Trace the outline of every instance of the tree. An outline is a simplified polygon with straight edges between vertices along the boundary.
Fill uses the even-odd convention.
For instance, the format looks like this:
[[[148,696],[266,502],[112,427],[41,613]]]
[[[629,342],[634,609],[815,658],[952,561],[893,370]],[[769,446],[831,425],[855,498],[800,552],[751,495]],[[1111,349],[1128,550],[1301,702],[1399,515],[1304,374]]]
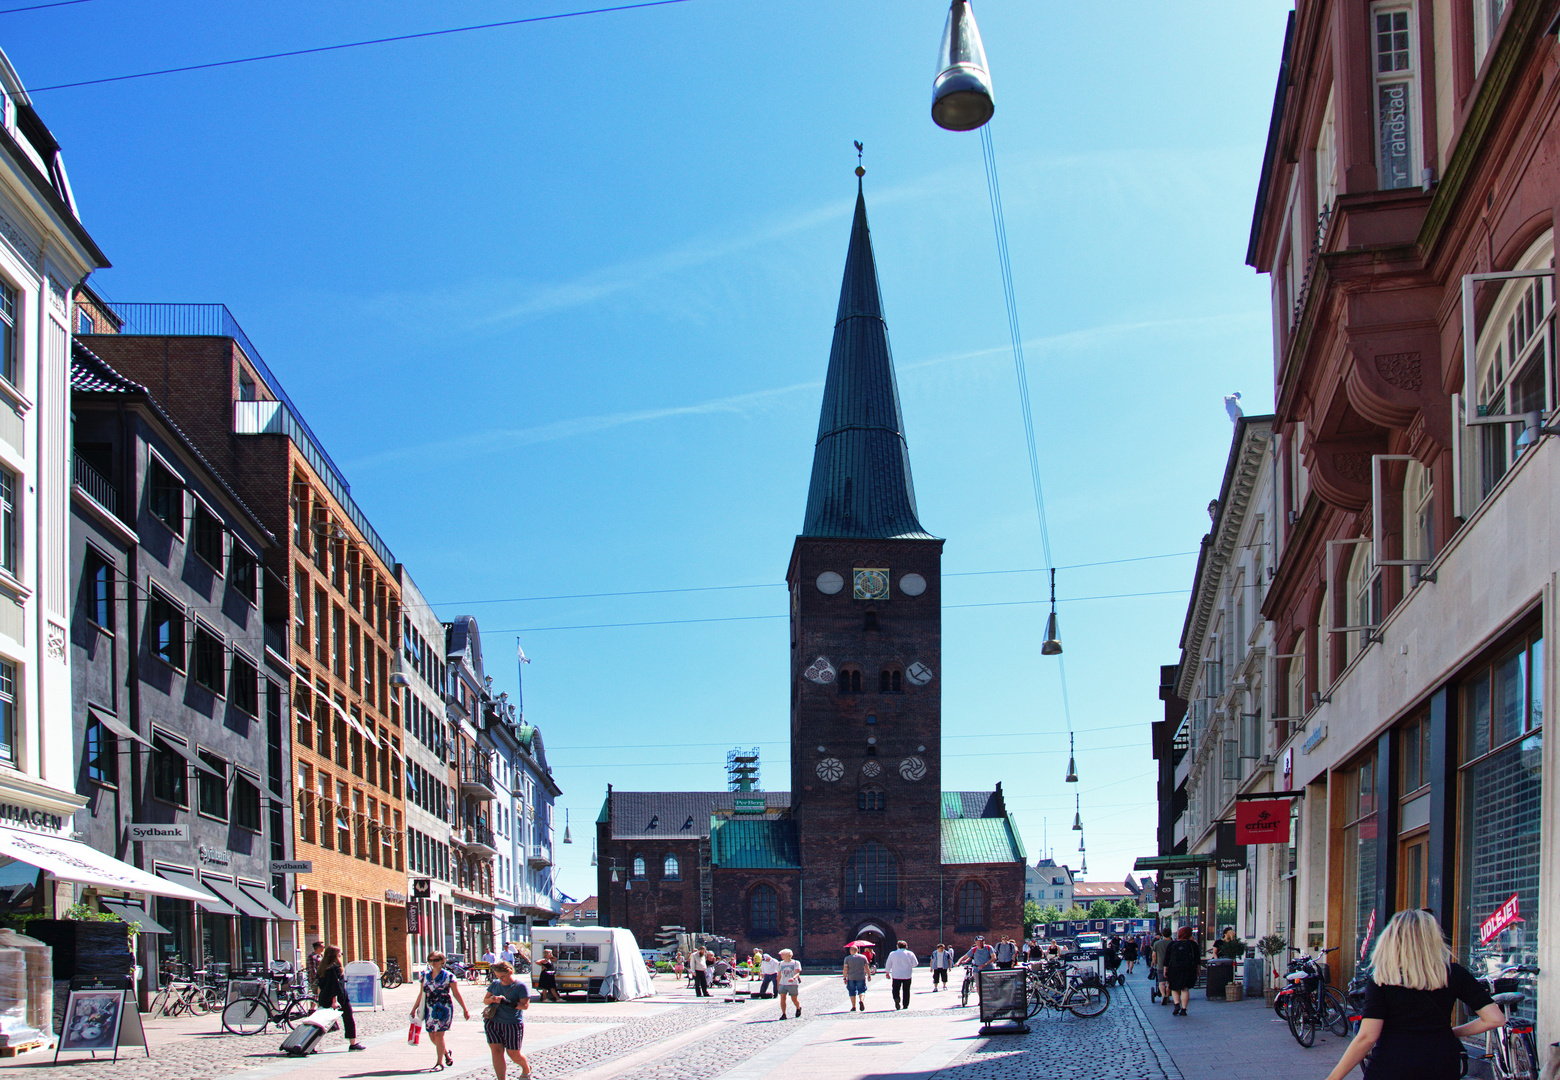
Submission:
[[[1113,902],[1104,899],[1100,899],[1093,902],[1090,906],[1087,917],[1095,919],[1105,919],[1113,916],[1115,906]]]
[[[1075,903],[1063,913],[1062,918],[1068,921],[1080,921],[1090,919],[1090,914],[1088,910]]]
[[[1141,917],[1142,913],[1138,903],[1130,898],[1124,898],[1114,904],[1112,910],[1112,917],[1133,919]]]
[[[1062,917],[1062,913],[1059,908],[1054,905],[1049,905],[1040,909],[1037,921],[1043,924],[1050,924],[1059,921]]]
[[[1041,916],[1041,910],[1039,904],[1033,900],[1025,900],[1023,911],[1024,937],[1029,938],[1033,926],[1044,921]]]

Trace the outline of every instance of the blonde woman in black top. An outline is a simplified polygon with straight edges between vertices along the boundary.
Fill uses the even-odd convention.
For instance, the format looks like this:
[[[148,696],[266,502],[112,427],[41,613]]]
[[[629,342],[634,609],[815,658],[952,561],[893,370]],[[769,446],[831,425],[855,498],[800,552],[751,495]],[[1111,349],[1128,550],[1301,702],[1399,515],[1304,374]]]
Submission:
[[[1473,974],[1454,962],[1439,925],[1429,912],[1413,910],[1396,913],[1387,924],[1375,947],[1359,1031],[1327,1080],[1341,1080],[1363,1061],[1365,1080],[1456,1080],[1460,1075],[1460,1039],[1500,1027],[1506,1021],[1503,1011]],[[1453,1006],[1460,1000],[1476,1018],[1454,1027],[1450,1022]]]

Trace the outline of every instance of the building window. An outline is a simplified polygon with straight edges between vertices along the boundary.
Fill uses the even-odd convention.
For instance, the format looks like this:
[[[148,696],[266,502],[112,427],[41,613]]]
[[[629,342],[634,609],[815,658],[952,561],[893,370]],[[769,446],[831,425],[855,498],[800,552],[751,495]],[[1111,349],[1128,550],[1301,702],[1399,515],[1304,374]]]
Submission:
[[[671,854],[666,854],[663,864],[663,877],[667,880],[680,880],[680,869],[679,862],[675,855]]]
[[[858,809],[865,811],[881,811],[886,809],[886,795],[884,789],[877,785],[867,785],[858,790]]]
[[[337,799],[334,807],[336,822],[337,849],[344,854],[352,854],[351,805],[347,783],[337,781]]]
[[[151,457],[148,464],[148,511],[177,536],[184,537],[184,483],[155,457]]]
[[[110,633],[114,631],[113,568],[110,563],[93,549],[88,547],[85,554],[83,580],[83,601],[87,618],[99,628]]]
[[[646,876],[646,860],[642,854],[637,854],[633,857],[632,876],[634,880],[643,880]]]
[[[201,500],[195,499],[192,523],[192,546],[196,554],[220,575],[223,567],[224,530],[220,520]]]
[[[361,695],[361,629],[355,621],[351,623],[348,638],[348,684],[354,694]]]
[[[258,671],[254,663],[236,652],[231,663],[230,688],[230,697],[234,705],[241,710],[253,716],[258,716]]]
[[[779,931],[778,899],[775,889],[769,885],[760,883],[754,887],[749,897],[749,920],[751,933],[774,933]]]
[[[1476,67],[1482,64],[1500,28],[1503,17],[1510,4],[1509,0],[1472,0],[1474,11],[1474,32],[1475,46],[1474,57]]]
[[[880,692],[901,692],[902,672],[897,669],[885,669],[880,672]]]
[[[1322,238],[1329,218],[1332,204],[1336,193],[1337,153],[1335,111],[1333,90],[1329,87],[1327,101],[1318,133],[1315,155],[1317,181],[1318,237]]]
[[[232,808],[232,820],[235,825],[259,833],[262,828],[261,799],[260,787],[242,772],[237,772],[233,785]]]
[[[234,590],[251,604],[256,604],[258,597],[258,562],[254,555],[241,545],[235,542],[232,546],[230,560],[231,571],[230,582]]]
[[[1385,914],[1376,910],[1376,891],[1378,880],[1377,837],[1379,827],[1377,809],[1377,761],[1374,755],[1368,755],[1342,772],[1344,811],[1342,886],[1343,900],[1342,927],[1353,949],[1345,948],[1343,978],[1352,975],[1352,963],[1360,954],[1367,933],[1373,925],[1380,927]]]
[[[878,910],[897,907],[897,868],[894,858],[885,846],[873,840],[855,849],[846,863],[844,895],[842,907],[849,909],[865,909]]]
[[[184,671],[186,663],[185,617],[182,608],[153,587],[148,602],[148,617],[149,639],[153,654],[176,669]]]
[[[960,885],[956,899],[956,918],[957,928],[961,930],[984,929],[987,924],[987,894],[985,889],[979,882],[971,880]]]
[[[0,468],[0,567],[15,576],[18,568],[17,515],[15,500],[17,476],[8,470]]]
[[[346,672],[345,667],[345,614],[342,608],[332,605],[331,661],[332,669],[338,679],[345,679]]]
[[[295,477],[293,484],[293,534],[295,545],[307,554],[311,547],[309,523],[310,513],[310,490],[302,477]]]
[[[1401,795],[1408,796],[1431,782],[1430,756],[1430,729],[1428,717],[1423,717],[1408,724],[1400,730],[1402,770]]]
[[[294,642],[301,650],[306,650],[310,647],[309,628],[309,577],[302,568],[295,570],[294,588],[292,597],[294,616]]]
[[[840,669],[837,679],[838,688],[840,693],[861,693],[861,673],[859,669],[851,668]]]
[[[16,358],[16,339],[15,320],[16,292],[9,284],[0,283],[0,376],[13,385],[17,385]]]
[[[321,588],[314,587],[314,651],[316,660],[323,664],[329,663],[328,642],[329,634],[328,603],[325,591]]]
[[[239,401],[257,401],[257,392],[256,383],[246,370],[240,369],[239,374]]]
[[[98,718],[95,711],[88,709],[84,753],[88,778],[97,783],[108,785],[118,784],[117,754],[118,750],[116,737]]]
[[[224,757],[202,750],[196,752],[205,768],[197,769],[197,807],[200,814],[224,821],[228,820],[227,803],[227,763]]]
[[[171,738],[159,732],[154,733],[152,760],[152,794],[155,799],[184,808],[188,807],[188,763],[185,755],[174,748]]]
[[[222,638],[197,621],[195,629],[192,653],[193,678],[196,682],[219,696],[225,695],[224,676],[224,647]]]
[[[1416,460],[1407,463],[1404,482],[1404,529],[1403,558],[1430,561],[1435,555],[1434,489],[1432,474],[1423,464]],[[1407,592],[1414,582],[1410,567],[1405,567],[1404,591]]]
[[[1417,123],[1415,106],[1417,79],[1412,4],[1376,4],[1372,9],[1374,45],[1374,73],[1376,97],[1376,129],[1378,144],[1378,187],[1385,190],[1417,186]]]
[[[1459,960],[1475,972],[1512,964],[1537,965],[1539,912],[1544,648],[1542,639],[1535,635],[1470,675],[1462,684],[1462,728],[1459,742],[1460,836],[1458,927],[1456,937]],[[1521,920],[1483,944],[1479,940],[1478,925],[1515,893]],[[1527,1000],[1513,1009],[1531,1023],[1537,999],[1531,976],[1521,976]]]

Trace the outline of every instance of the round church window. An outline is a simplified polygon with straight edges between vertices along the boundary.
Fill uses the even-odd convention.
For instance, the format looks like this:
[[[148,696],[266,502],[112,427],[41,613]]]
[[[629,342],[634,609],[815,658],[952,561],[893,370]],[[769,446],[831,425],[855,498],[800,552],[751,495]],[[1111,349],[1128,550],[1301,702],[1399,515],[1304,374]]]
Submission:
[[[816,773],[822,779],[829,782],[834,782],[839,780],[843,777],[844,769],[843,763],[838,758],[828,757],[819,761],[816,767]]]

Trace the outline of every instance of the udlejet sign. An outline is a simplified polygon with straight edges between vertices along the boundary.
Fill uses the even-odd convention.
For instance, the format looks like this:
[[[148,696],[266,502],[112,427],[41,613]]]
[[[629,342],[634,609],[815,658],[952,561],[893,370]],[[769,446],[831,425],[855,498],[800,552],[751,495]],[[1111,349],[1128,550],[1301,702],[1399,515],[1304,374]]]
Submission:
[[[129,826],[129,836],[132,841],[169,842],[188,842],[190,838],[188,823],[144,823],[132,822]]]

